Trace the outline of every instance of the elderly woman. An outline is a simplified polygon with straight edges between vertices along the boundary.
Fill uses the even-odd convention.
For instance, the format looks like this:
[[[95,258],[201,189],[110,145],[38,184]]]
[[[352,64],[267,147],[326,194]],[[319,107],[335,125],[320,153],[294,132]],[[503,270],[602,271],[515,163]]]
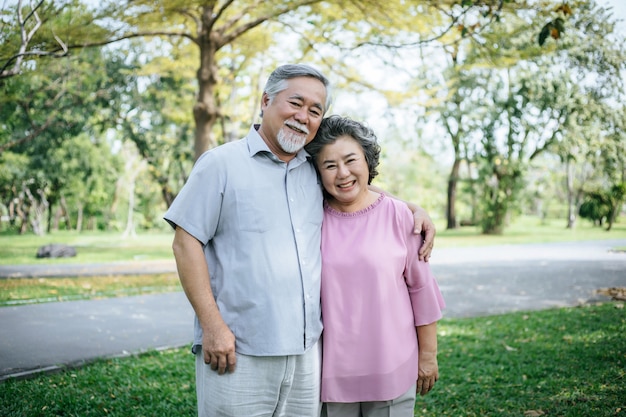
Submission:
[[[322,315],[324,323],[321,399],[324,403],[323,416],[414,416],[415,392],[424,395],[432,389],[438,377],[436,323],[442,316],[443,298],[428,263],[418,260],[418,250],[422,243],[422,237],[413,233],[413,215],[404,203],[372,190],[369,185],[377,173],[380,149],[373,131],[360,123],[344,117],[332,116],[323,121],[315,139],[306,148],[313,158],[324,188],[325,200],[322,233]]]

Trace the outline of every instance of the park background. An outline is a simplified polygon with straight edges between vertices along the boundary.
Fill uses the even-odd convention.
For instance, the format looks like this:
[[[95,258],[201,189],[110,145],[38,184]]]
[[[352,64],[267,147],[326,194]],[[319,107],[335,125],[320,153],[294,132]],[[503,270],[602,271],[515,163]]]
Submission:
[[[197,156],[208,149],[243,136],[252,122],[258,122],[260,95],[266,77],[279,63],[307,62],[325,71],[335,86],[333,112],[368,122],[376,131],[383,149],[378,186],[425,207],[443,231],[469,226],[479,233],[499,235],[519,216],[533,216],[539,225],[558,218],[570,230],[582,220],[610,230],[623,210],[626,178],[624,89],[626,57],[623,25],[611,4],[592,1],[427,1],[407,2],[286,0],[255,2],[132,1],[127,3],[76,1],[3,1],[0,37],[0,226],[2,233],[48,235],[56,231],[119,231],[125,238],[142,231],[168,230],[161,216],[183,185]],[[615,4],[620,14],[625,6]]]
[[[438,225],[437,248],[485,245],[486,251],[503,250],[499,245],[595,239],[625,239],[623,215],[625,173],[624,108],[625,54],[623,1],[448,0],[440,1],[309,0],[223,1],[1,1],[0,8],[0,265],[171,260],[171,232],[161,217],[183,184],[200,152],[243,136],[258,114],[262,83],[277,64],[305,61],[323,70],[336,86],[331,112],[362,119],[374,127],[384,149],[378,185],[427,209]],[[616,416],[626,412],[624,302],[609,302],[564,308],[441,321],[439,362],[446,375],[432,395],[417,400],[415,416]],[[60,373],[0,383],[0,414],[8,416],[77,415],[112,416],[195,415],[193,369],[187,347],[105,359]],[[22,305],[181,291],[176,273],[166,274],[0,280],[0,305],[6,309]],[[77,257],[53,260],[33,259],[38,246],[52,242],[75,245]]]

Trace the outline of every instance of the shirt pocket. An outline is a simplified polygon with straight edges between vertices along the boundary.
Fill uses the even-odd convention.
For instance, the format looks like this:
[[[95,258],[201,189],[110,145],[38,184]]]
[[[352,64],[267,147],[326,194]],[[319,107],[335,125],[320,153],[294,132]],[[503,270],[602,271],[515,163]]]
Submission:
[[[300,198],[302,199],[303,203],[300,209],[300,213],[303,217],[305,222],[314,227],[321,227],[323,219],[323,197],[321,184],[316,182],[312,182],[300,188]]]
[[[269,230],[275,222],[278,215],[276,204],[276,194],[271,187],[258,187],[256,188],[240,188],[235,191],[235,208],[238,222],[237,226],[238,230],[261,233]]]

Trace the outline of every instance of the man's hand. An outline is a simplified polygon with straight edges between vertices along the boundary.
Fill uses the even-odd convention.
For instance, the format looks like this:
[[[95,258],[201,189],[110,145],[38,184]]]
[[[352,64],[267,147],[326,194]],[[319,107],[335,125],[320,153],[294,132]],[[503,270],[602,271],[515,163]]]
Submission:
[[[415,207],[413,211],[414,219],[414,234],[424,234],[424,240],[418,254],[420,260],[428,262],[434,246],[434,240],[436,232],[435,226],[427,212],[422,207]]]
[[[221,375],[227,372],[231,373],[235,371],[236,364],[235,343],[235,336],[224,322],[213,324],[209,329],[203,329],[203,335],[202,346],[205,363],[211,366],[212,370],[216,371]]]
[[[427,212],[422,208],[413,203],[398,199],[398,198],[376,186],[370,184],[368,188],[375,192],[382,193],[390,197],[404,202],[412,212],[414,216],[414,234],[424,234],[424,241],[418,253],[419,260],[428,262],[434,245],[434,240],[436,232],[435,226]]]

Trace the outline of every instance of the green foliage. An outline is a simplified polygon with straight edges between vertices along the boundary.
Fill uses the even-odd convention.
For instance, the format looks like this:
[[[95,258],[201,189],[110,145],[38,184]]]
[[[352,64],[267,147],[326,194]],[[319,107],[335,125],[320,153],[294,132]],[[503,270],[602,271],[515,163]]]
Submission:
[[[142,228],[160,226],[159,215],[181,188],[196,156],[207,148],[241,137],[257,116],[261,83],[274,65],[288,61],[310,62],[327,71],[336,87],[345,91],[379,91],[389,114],[401,106],[443,123],[459,149],[454,158],[469,167],[465,180],[464,210],[493,215],[484,230],[499,232],[517,202],[530,161],[542,152],[554,152],[564,160],[577,161],[576,169],[587,172],[593,154],[593,178],[573,180],[574,188],[622,181],[624,169],[624,108],[611,108],[606,97],[624,92],[619,82],[626,60],[619,42],[608,42],[615,23],[593,2],[466,1],[460,2],[348,0],[344,1],[274,0],[262,2],[142,1],[86,3],[76,0],[40,3],[37,12],[43,23],[26,46],[22,44],[14,2],[2,14],[0,67],[12,68],[21,45],[28,51],[18,73],[0,81],[0,152],[27,155],[28,163],[14,179],[0,179],[2,211],[9,213],[8,202],[28,189],[30,217],[14,220],[12,227],[54,224],[64,199],[76,225],[82,212],[100,228],[122,228],[131,217]],[[436,195],[425,205],[439,211],[442,206],[441,178],[425,181],[425,174],[415,178],[410,167],[403,172],[395,171],[384,180],[402,195],[416,195],[420,203],[428,190],[423,187],[415,194],[411,181],[430,183]],[[116,178],[125,183],[132,173],[116,150],[130,140],[142,159],[135,186],[137,201],[131,214],[124,184],[114,187]],[[413,85],[391,90],[386,82],[369,81],[369,72],[382,70],[388,79],[410,75],[415,62],[424,61],[428,70],[415,73]],[[478,188],[495,177],[494,154],[509,167],[496,186]],[[442,72],[438,54],[424,46],[438,46],[457,67]],[[427,72],[446,76],[445,86],[422,75]],[[400,139],[415,129],[402,122]],[[370,104],[363,100],[358,111],[365,117]],[[436,96],[425,100],[423,91],[431,86]],[[34,29],[34,15],[24,23],[27,30]],[[485,197],[482,211],[478,206],[478,194]],[[86,148],[89,140],[95,145],[92,154]],[[537,45],[537,32],[545,41],[542,46]],[[484,177],[477,178],[477,167],[483,168]],[[26,16],[31,4],[22,3]]]
[[[415,202],[428,211],[434,218],[438,218],[445,204],[442,194],[434,191],[445,188],[444,177],[441,172],[441,166],[437,164],[434,157],[430,155],[419,145],[412,141],[403,142],[402,132],[398,130],[389,133],[385,138],[379,138],[383,146],[379,170],[380,174],[374,179],[373,184],[406,201]],[[417,142],[421,138],[416,138]]]
[[[125,63],[121,51],[109,52],[91,49],[61,61],[41,61],[48,65],[45,72],[33,70],[7,80],[3,85],[7,95],[2,108],[6,116],[6,123],[10,128],[5,136],[0,136],[0,147],[24,156],[26,163],[21,168],[23,175],[13,177],[11,183],[0,184],[1,198],[6,207],[9,201],[18,201],[21,207],[13,213],[10,223],[23,232],[30,225],[38,225],[37,233],[43,233],[42,227],[46,224],[48,229],[54,226],[53,212],[60,210],[66,214],[68,228],[80,227],[79,219],[86,218],[91,227],[104,226],[93,224],[93,220],[99,218],[106,220],[116,195],[115,185],[120,171],[120,165],[104,132],[119,119],[118,113],[126,107],[128,94],[136,85],[134,77],[130,75],[131,66]],[[47,218],[42,218],[43,211],[48,211]],[[38,130],[35,135],[30,134],[34,127]],[[19,196],[26,191],[26,197]]]
[[[506,225],[510,221],[510,217],[518,207],[518,196],[523,186],[523,175],[521,170],[517,164],[495,157],[488,163],[482,165],[483,169],[479,170],[479,176],[478,180],[482,194],[479,195],[479,210],[478,221],[484,234],[502,234]]]
[[[582,218],[588,219],[594,222],[594,224],[601,226],[606,219],[608,218],[610,210],[610,203],[605,193],[599,192],[589,192],[580,207],[579,214]]]
[[[195,82],[191,76],[190,46],[183,42],[178,49],[173,49],[173,45],[164,40],[154,40],[163,52],[163,56],[156,56],[145,63],[137,72],[143,89],[130,92],[127,96],[129,106],[121,113],[117,133],[120,141],[129,140],[134,144],[141,160],[146,164],[146,177],[139,177],[137,181],[145,181],[144,186],[136,189],[144,191],[151,190],[140,196],[140,203],[147,227],[153,227],[157,212],[168,206],[182,185],[193,163],[193,124],[192,115],[189,110],[193,105]],[[156,202],[155,196],[161,200]],[[126,153],[126,159],[131,156]]]
[[[624,201],[626,197],[626,182],[613,185],[609,190],[600,190],[587,192],[584,201],[581,205],[579,211],[579,215],[584,218],[589,219],[599,226],[602,226],[605,220],[608,224],[609,231],[615,219],[621,210]]]
[[[485,40],[479,47],[468,41],[446,50],[450,56],[450,66],[444,73],[446,84],[432,91],[441,102],[430,117],[441,124],[451,142],[456,163],[463,162],[473,168],[466,177],[456,178],[451,173],[449,185],[464,179],[468,185],[464,190],[475,195],[482,228],[485,233],[501,233],[510,217],[519,209],[534,159],[545,153],[557,155],[562,165],[549,158],[553,170],[562,170],[568,177],[560,182],[570,187],[560,192],[567,207],[577,207],[582,188],[622,178],[624,170],[622,136],[615,128],[623,119],[623,109],[615,108],[615,98],[624,94],[619,75],[624,68],[625,56],[616,43],[605,41],[615,28],[602,9],[589,2],[576,2],[532,14],[533,25],[543,25],[547,15],[550,19],[543,35],[559,38],[559,43],[539,48],[527,36],[528,21],[512,16],[492,24],[480,33]],[[567,36],[560,38],[567,25]]]

